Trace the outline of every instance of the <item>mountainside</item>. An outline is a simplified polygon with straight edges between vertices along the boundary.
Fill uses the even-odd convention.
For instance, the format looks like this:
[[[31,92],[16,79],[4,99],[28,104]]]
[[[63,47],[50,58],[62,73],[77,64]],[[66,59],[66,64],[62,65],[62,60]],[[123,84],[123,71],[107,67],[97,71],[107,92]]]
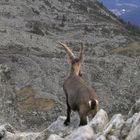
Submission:
[[[139,37],[131,35],[118,20],[95,0],[39,0],[1,0],[0,3],[0,88],[0,111],[0,123],[8,122],[21,131],[28,130],[36,131],[44,129],[60,115],[65,115],[66,111],[65,96],[62,87],[64,80],[68,76],[69,70],[69,66],[67,63],[67,57],[63,49],[57,46],[57,41],[61,41],[67,43],[73,49],[75,53],[78,53],[81,40],[85,45],[85,59],[82,70],[83,72],[83,78],[87,80],[89,84],[95,87],[100,101],[100,106],[108,112],[110,116],[118,112],[127,113],[131,106],[140,95],[140,51],[139,46],[133,51],[129,50],[130,44],[139,44]]]
[[[140,136],[140,100],[137,100],[135,104],[132,107],[126,117],[121,114],[114,114],[112,118],[110,120],[106,111],[102,109],[99,110],[93,119],[89,121],[87,125],[83,126],[78,125],[80,120],[75,116],[71,119],[71,122],[69,126],[65,126],[63,123],[66,118],[65,116],[59,116],[56,121],[55,121],[48,127],[42,131],[40,132],[22,132],[16,129],[8,123],[1,125],[0,126],[0,138],[2,138],[2,140],[139,140]]]

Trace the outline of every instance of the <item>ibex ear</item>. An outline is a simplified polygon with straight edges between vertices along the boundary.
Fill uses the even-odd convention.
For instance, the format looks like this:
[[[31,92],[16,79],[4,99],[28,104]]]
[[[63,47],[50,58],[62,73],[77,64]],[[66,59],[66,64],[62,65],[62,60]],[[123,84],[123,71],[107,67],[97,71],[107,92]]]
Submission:
[[[84,45],[82,42],[81,45],[79,56],[79,60],[82,61],[83,61],[83,57]]]

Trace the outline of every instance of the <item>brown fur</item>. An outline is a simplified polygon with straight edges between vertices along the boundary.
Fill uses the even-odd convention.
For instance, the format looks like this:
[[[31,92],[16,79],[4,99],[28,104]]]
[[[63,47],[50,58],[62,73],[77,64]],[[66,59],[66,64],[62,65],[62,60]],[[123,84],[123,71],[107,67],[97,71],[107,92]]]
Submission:
[[[68,125],[70,122],[70,116],[71,110],[76,111],[78,111],[80,118],[80,125],[84,125],[87,124],[87,116],[90,115],[94,116],[98,110],[99,109],[99,105],[97,96],[94,89],[93,89],[85,83],[83,79],[82,80],[81,70],[80,70],[83,59],[83,48],[82,46],[79,58],[75,58],[69,57],[70,58],[71,66],[71,71],[69,76],[65,81],[63,87],[66,96],[67,110],[67,118],[64,123],[66,125]],[[92,108],[90,107],[89,102],[89,101],[93,101]],[[64,45],[66,50],[67,45],[63,44],[64,43],[60,43],[64,48]],[[68,52],[69,54],[70,56],[72,52]],[[74,56],[73,53],[72,55]]]

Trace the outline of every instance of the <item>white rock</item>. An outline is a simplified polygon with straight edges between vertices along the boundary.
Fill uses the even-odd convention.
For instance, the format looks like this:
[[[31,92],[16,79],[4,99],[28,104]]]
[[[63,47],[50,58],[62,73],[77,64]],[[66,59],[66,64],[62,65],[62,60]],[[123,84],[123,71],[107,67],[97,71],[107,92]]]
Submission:
[[[136,126],[140,124],[140,113],[135,113],[132,117],[127,120],[124,125],[121,133],[122,138],[125,138],[128,134],[129,132],[134,130],[136,127]]]
[[[15,131],[15,129],[9,124],[7,123],[0,126],[0,138],[2,138],[6,136],[7,134],[7,132],[12,135],[14,135]]]
[[[0,128],[0,138],[4,138],[1,140],[34,140],[38,137],[40,133],[35,132],[37,133],[32,132],[28,133],[30,132],[20,132],[15,130],[11,125],[7,123],[8,124],[1,125]]]
[[[6,132],[4,138],[1,140],[17,140],[17,138],[20,140],[15,134],[8,132]]]
[[[15,129],[8,123],[1,125],[0,128],[0,132],[3,131],[7,131],[11,133],[15,133]]]
[[[95,139],[98,140],[106,140],[106,137],[104,135],[100,135]]]
[[[35,132],[37,133],[31,132],[24,132],[22,133],[18,133],[15,135],[19,138],[21,139],[19,140],[34,140],[38,137],[40,133]]]
[[[114,115],[110,121],[106,126],[104,129],[103,134],[106,135],[110,134],[118,137],[120,136],[120,134],[122,127],[123,126],[125,122],[122,115],[121,114],[118,114]]]
[[[59,117],[58,118],[58,119],[48,127],[48,129],[51,133],[56,134],[60,136],[64,136],[68,135],[74,130],[77,125],[78,128],[78,122],[75,127],[75,123],[78,121],[73,122],[71,119],[71,122],[69,126],[65,126],[64,123],[64,122],[66,118],[67,117],[61,116]]]
[[[131,131],[126,139],[127,140],[140,140],[140,124],[138,125],[134,128],[135,129]]]
[[[51,136],[47,139],[50,140],[64,140],[64,139],[57,135],[51,134],[53,135],[49,135]]]
[[[95,134],[93,130],[90,126],[86,125],[88,126],[83,126],[78,128],[77,130],[73,131],[70,135],[66,137],[66,140],[94,140],[95,138]]]
[[[136,101],[136,102],[132,107],[128,115],[131,116],[135,113],[136,113],[140,112],[140,99]]]
[[[109,140],[119,140],[117,137],[112,135],[113,136],[109,136],[108,139]]]
[[[89,124],[94,130],[96,133],[101,132],[105,126],[108,122],[108,116],[106,112],[107,111],[105,111],[102,109],[100,109],[95,116],[91,121]]]

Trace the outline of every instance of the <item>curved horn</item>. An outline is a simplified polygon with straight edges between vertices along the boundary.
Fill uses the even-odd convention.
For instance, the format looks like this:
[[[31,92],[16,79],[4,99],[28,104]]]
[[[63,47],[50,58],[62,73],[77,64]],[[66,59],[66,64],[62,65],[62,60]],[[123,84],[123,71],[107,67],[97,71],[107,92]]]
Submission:
[[[79,59],[82,60],[83,59],[83,55],[84,45],[82,42],[81,45],[79,56]]]
[[[75,59],[75,57],[71,50],[66,44],[59,42],[57,42],[61,45],[62,45],[68,54],[71,60]]]

